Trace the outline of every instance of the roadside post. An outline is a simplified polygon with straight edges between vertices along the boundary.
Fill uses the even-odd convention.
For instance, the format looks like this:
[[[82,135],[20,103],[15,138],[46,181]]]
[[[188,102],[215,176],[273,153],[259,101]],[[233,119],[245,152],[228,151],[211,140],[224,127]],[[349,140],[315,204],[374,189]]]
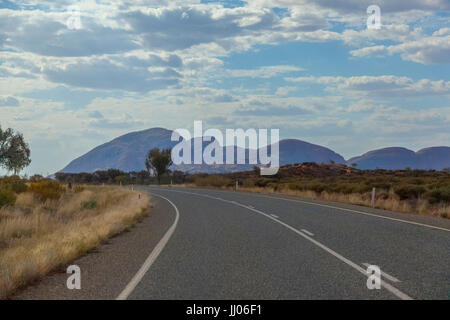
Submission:
[[[235,191],[238,191],[238,180],[236,180],[236,186]]]
[[[371,205],[372,208],[376,207],[375,206],[375,198],[376,190],[375,186],[372,190]]]

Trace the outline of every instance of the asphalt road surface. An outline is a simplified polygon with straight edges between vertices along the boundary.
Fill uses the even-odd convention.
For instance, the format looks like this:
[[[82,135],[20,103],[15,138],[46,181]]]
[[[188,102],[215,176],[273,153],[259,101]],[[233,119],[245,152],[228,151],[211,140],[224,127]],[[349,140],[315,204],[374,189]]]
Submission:
[[[81,267],[81,290],[68,290],[66,284],[68,276],[63,269],[19,293],[14,299],[412,299],[450,299],[450,220],[421,216],[394,213],[362,207],[287,197],[204,189],[143,187],[142,192],[150,192],[153,206],[150,216],[130,231],[116,237],[73,263]],[[368,265],[375,265],[381,268],[381,289],[367,289]]]

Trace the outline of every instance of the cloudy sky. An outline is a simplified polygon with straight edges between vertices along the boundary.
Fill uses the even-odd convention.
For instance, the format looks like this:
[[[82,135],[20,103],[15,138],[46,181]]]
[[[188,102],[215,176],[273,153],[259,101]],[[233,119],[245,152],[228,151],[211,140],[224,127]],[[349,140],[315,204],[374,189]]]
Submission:
[[[329,147],[347,158],[381,147],[403,146],[416,151],[424,147],[450,144],[450,0],[222,0],[191,0],[44,1],[0,0],[0,125],[22,131],[32,147],[32,163],[26,173],[52,173],[99,144],[125,133],[155,127],[192,129],[194,120],[203,120],[204,126],[218,128],[279,128],[282,138],[296,138]],[[373,4],[380,6],[382,27],[378,29],[367,29],[367,7]]]

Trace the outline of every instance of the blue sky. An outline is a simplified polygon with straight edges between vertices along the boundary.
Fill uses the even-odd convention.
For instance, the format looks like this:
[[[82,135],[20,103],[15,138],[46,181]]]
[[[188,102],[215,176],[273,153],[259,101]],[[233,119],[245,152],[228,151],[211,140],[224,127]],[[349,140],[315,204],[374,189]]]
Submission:
[[[450,18],[450,2],[446,0],[377,1],[355,0],[296,0],[200,1],[194,0],[40,1],[9,0],[0,2],[0,125],[22,131],[31,145],[33,162],[25,173],[53,173],[92,148],[127,132],[156,127],[192,129],[194,120],[203,120],[204,127],[227,128],[279,128],[281,138],[296,138],[329,147],[347,158],[381,147],[402,146],[416,151],[425,147],[450,144]],[[373,4],[381,6],[381,29],[368,29],[366,8]]]

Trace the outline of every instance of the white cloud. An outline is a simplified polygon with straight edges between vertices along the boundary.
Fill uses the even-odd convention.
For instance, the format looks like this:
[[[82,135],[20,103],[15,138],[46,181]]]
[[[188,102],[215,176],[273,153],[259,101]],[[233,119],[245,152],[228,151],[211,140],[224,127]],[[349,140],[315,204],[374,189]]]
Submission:
[[[0,96],[0,107],[16,107],[20,105],[19,100],[11,96],[3,97]]]
[[[156,69],[151,71],[141,67],[134,67],[128,64],[124,65],[119,65],[105,59],[95,59],[87,62],[83,61],[69,64],[62,68],[47,66],[42,72],[48,80],[56,83],[63,83],[71,86],[88,88],[112,90],[120,90],[140,92],[163,89],[178,84],[181,77],[181,74],[171,68]]]
[[[279,65],[277,66],[266,66],[255,69],[229,69],[225,71],[227,76],[241,78],[241,77],[258,78],[262,78],[264,79],[271,78],[284,73],[303,71],[304,69],[295,66],[283,65]]]
[[[344,77],[325,76],[319,77],[309,76],[311,77],[286,78],[286,80],[296,83],[314,83],[326,85],[330,89],[336,89],[340,91],[348,91],[365,95],[386,96],[402,96],[407,97],[431,95],[446,95],[450,94],[450,81],[446,81],[442,80],[436,81],[425,79],[414,81],[410,78],[406,77],[401,77],[390,75],[384,75],[382,76],[366,76]]]
[[[354,56],[358,57],[371,56],[383,56],[396,54],[400,54],[404,60],[414,61],[415,62],[424,64],[441,63],[450,63],[450,35],[447,36],[437,37],[436,36],[423,38],[415,41],[411,41],[396,45],[387,46],[383,45],[368,47],[351,51],[350,53]],[[442,29],[438,31],[446,34],[447,31]]]

